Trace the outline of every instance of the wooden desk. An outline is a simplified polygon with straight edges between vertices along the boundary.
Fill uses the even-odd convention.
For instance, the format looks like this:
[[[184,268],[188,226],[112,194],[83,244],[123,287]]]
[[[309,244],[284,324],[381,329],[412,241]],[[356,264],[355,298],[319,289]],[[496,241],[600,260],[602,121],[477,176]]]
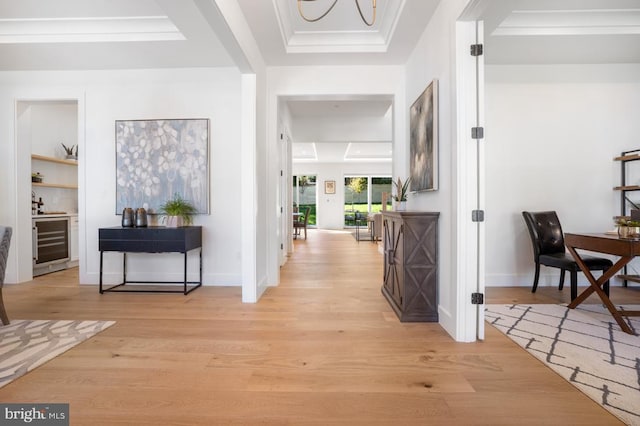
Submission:
[[[187,294],[202,285],[202,226],[189,226],[176,228],[158,227],[130,228],[118,227],[99,229],[100,272],[99,281],[99,293],[112,291],[127,292],[149,292],[180,293]],[[184,254],[184,280],[179,282],[157,281],[127,281],[127,267],[126,256],[128,252],[139,253],[160,253],[175,252]],[[103,255],[105,251],[123,252],[123,282],[108,288],[103,288]],[[187,282],[187,252],[199,248],[199,282]],[[179,289],[164,288],[160,289],[127,289],[122,287],[129,283],[166,284],[183,284]]]
[[[567,306],[573,310],[595,292],[600,298],[623,331],[630,334],[634,334],[622,317],[627,316],[640,316],[640,311],[618,311],[602,289],[603,284],[611,278],[636,256],[640,255],[640,240],[619,238],[618,236],[603,234],[574,234],[568,233],[564,236],[566,246],[589,281],[590,286]],[[596,280],[577,252],[578,249],[620,256],[619,260],[600,277]]]

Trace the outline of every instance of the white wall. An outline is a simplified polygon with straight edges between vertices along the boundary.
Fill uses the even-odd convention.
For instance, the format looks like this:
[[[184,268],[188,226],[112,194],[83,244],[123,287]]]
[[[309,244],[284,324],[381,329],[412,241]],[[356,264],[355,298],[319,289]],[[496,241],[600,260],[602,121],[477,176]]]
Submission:
[[[198,215],[194,224],[203,226],[203,257],[205,285],[241,285],[241,256],[240,235],[242,226],[237,210],[241,200],[237,186],[240,177],[241,79],[239,71],[234,68],[204,69],[65,72],[0,72],[0,168],[3,172],[2,199],[9,201],[0,205],[0,219],[5,223],[16,224],[19,207],[14,203],[19,194],[31,190],[28,182],[15,184],[16,162],[20,163],[15,147],[15,99],[80,99],[79,108],[85,131],[78,140],[80,147],[80,217],[85,218],[80,231],[81,283],[98,283],[99,257],[97,246],[98,227],[119,226],[121,217],[115,214],[115,164],[114,123],[116,119],[193,118],[209,118],[211,122],[210,147],[210,215]],[[180,255],[163,255],[158,258],[151,256],[137,256],[129,263],[131,279],[140,278],[164,280],[179,277],[182,266]],[[121,261],[118,255],[108,253],[105,257],[106,283],[120,280]],[[195,277],[197,269],[194,255],[189,273]],[[17,237],[23,242],[30,237],[30,231]],[[7,281],[17,278],[15,272]],[[31,259],[19,259],[25,263]]]
[[[77,130],[78,124],[78,107],[76,102],[34,102],[28,104],[31,111],[31,142],[32,152],[37,154],[59,158],[64,158],[66,153],[61,145],[63,142],[68,148],[77,145],[78,134]]]
[[[293,163],[293,175],[317,175],[317,201],[316,212],[317,228],[322,229],[344,229],[344,210],[345,206],[344,185],[344,176],[349,175],[376,176],[390,176],[392,172],[390,162],[373,162],[369,163],[351,162],[344,162],[340,163]],[[332,180],[336,182],[336,194],[324,194],[324,182],[327,180]]]
[[[619,214],[619,194],[611,189],[620,181],[620,162],[611,161],[623,151],[640,148],[640,119],[640,64],[630,65],[557,65],[535,66],[486,66],[486,166],[487,210],[486,285],[491,286],[532,285],[534,271],[531,243],[521,214],[523,210],[556,210],[565,232],[600,232],[613,229],[612,217]],[[542,267],[540,285],[557,285],[559,273],[557,269]],[[581,273],[580,282],[587,284]],[[639,193],[631,199],[640,200]]]
[[[439,97],[438,101],[439,115],[439,175],[439,190],[432,192],[423,192],[409,195],[407,205],[408,210],[440,212],[439,225],[439,276],[438,303],[440,324],[455,338],[459,340],[467,339],[463,334],[465,330],[459,327],[458,299],[460,290],[456,280],[457,254],[454,242],[456,238],[455,205],[456,195],[455,178],[456,166],[455,147],[457,139],[455,106],[456,92],[456,69],[455,65],[456,39],[455,23],[468,2],[467,0],[447,0],[440,3],[410,58],[406,67],[406,100],[402,107],[406,111],[434,78],[439,80]],[[401,146],[394,145],[394,176],[406,177],[409,173],[409,138],[403,138]],[[407,113],[402,120],[402,126],[408,129],[409,119]]]

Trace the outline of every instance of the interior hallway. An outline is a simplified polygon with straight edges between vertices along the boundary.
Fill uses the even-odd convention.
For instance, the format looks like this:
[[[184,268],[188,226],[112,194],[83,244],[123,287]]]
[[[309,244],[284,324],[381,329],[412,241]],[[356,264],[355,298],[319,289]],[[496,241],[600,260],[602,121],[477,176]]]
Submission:
[[[349,233],[310,230],[308,239],[295,240],[295,253],[282,269],[282,285],[268,290],[258,304],[241,304],[240,287],[203,287],[186,296],[177,294],[99,294],[95,286],[77,285],[76,270],[46,275],[26,284],[5,286],[5,300],[10,319],[92,319],[117,320],[117,324],[0,390],[0,402],[69,402],[72,425],[154,424],[218,424],[417,425],[610,424],[620,424],[618,420],[491,327],[487,326],[485,343],[455,343],[439,325],[431,323],[400,323],[380,292],[382,277],[382,256],[373,242],[356,242]],[[533,298],[528,288],[490,290],[489,302],[556,302],[569,293],[543,287]]]

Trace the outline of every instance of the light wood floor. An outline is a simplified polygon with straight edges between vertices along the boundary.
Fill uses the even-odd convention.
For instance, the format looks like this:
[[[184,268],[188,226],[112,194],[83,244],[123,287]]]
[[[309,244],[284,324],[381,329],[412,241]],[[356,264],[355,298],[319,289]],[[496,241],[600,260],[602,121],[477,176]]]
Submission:
[[[95,319],[116,320],[117,324],[0,390],[1,402],[70,402],[71,425],[247,424],[300,425],[410,425],[619,424],[618,420],[490,326],[486,328],[486,342],[468,344],[456,343],[436,324],[399,322],[380,292],[383,259],[372,242],[357,242],[347,233],[311,231],[308,240],[295,241],[296,252],[281,271],[282,285],[269,289],[258,304],[241,304],[239,288],[200,288],[187,296],[168,294],[99,294],[95,286],[77,285],[77,270],[46,275],[26,284],[5,286],[4,293],[9,316],[15,319]],[[488,302],[528,302],[553,303],[566,300],[568,289],[543,288],[533,297],[528,288],[488,290]],[[640,292],[632,288],[625,292],[640,301]]]

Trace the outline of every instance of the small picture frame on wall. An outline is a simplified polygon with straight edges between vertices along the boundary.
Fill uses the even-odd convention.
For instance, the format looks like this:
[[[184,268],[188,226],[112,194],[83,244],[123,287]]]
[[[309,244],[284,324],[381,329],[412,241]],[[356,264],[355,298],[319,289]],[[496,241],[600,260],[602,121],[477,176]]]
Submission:
[[[336,189],[335,186],[335,181],[331,180],[329,180],[324,182],[325,186],[325,194],[335,194]]]

